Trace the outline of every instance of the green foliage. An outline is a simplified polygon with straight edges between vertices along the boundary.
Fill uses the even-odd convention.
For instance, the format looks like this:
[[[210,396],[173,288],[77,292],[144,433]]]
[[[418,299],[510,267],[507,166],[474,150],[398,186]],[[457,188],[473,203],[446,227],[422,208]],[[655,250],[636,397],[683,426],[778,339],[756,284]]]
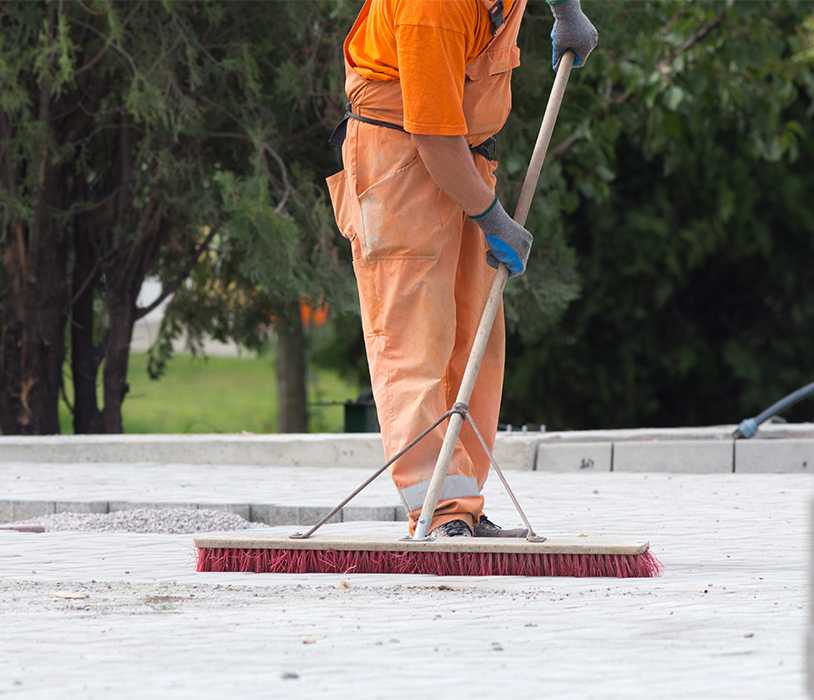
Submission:
[[[814,376],[808,339],[814,324],[814,288],[810,283],[814,233],[808,198],[814,187],[814,132],[814,6],[809,2],[782,0],[774,2],[658,0],[607,2],[585,0],[583,5],[600,30],[600,45],[586,67],[573,73],[528,224],[536,239],[527,275],[507,287],[508,361],[502,420],[515,423],[544,422],[554,428],[722,423],[754,412]],[[499,140],[499,186],[506,202],[517,197],[553,78],[550,63],[550,14],[544,2],[530,2],[520,37],[522,65],[513,76],[513,113]],[[327,366],[344,365],[357,376],[364,374],[361,340],[350,319],[341,318],[335,343],[316,357]],[[811,417],[811,407],[803,404],[793,415]]]
[[[562,233],[576,255],[581,294],[554,331],[538,335],[536,319],[526,324],[527,311],[511,339],[504,418],[509,421],[544,421],[552,427],[575,428],[734,422],[811,379],[814,367],[807,345],[814,319],[814,288],[810,285],[814,234],[807,194],[814,185],[812,123],[814,62],[805,50],[812,45],[812,4],[801,2],[657,2],[584,4],[600,29],[601,45],[586,68],[573,75],[552,148],[573,141],[549,171],[538,198],[532,228],[539,234],[547,216],[561,221]],[[543,68],[547,43],[533,18],[524,34],[524,67],[517,73],[515,119],[508,130],[526,137],[512,147],[529,151],[532,142],[526,120],[539,111],[543,95],[530,84]],[[538,248],[528,284],[548,285]],[[812,416],[812,407],[801,405],[795,416]]]
[[[218,164],[213,179],[224,201],[223,220],[215,247],[194,270],[187,284],[175,295],[162,328],[162,339],[152,351],[154,371],[159,372],[168,358],[169,339],[185,330],[192,349],[198,351],[204,335],[234,340],[252,348],[262,348],[274,331],[276,319],[290,315],[302,300],[316,305],[327,302],[335,314],[354,307],[354,284],[348,253],[341,250],[322,178],[333,162],[326,134],[342,98],[332,93],[340,67],[336,57],[343,27],[333,19],[334,2],[276,3],[272,12],[264,5],[262,18],[251,12],[253,27],[235,35],[235,46],[223,63],[237,72],[250,100],[222,106],[224,112],[236,115],[230,128],[241,132],[247,148],[242,161],[226,156],[229,166]]]

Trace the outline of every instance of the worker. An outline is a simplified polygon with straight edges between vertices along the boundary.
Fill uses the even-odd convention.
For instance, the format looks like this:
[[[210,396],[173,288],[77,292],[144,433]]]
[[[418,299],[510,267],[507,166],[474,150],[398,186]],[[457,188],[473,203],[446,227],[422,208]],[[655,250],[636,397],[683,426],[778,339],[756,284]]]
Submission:
[[[509,216],[496,195],[495,135],[503,128],[511,108],[511,74],[521,62],[517,39],[527,0],[366,0],[344,43],[348,111],[331,138],[340,147],[344,169],[327,180],[339,230],[350,242],[360,301],[363,334],[385,452],[389,460],[453,405],[498,262],[507,265],[511,278],[524,274],[533,236]],[[484,516],[482,490],[490,464],[470,426],[464,425],[430,529],[434,536],[498,536],[501,529]],[[503,380],[505,330],[502,308],[495,322],[468,409],[491,450],[496,435]],[[391,475],[409,515],[409,532],[413,533],[446,429],[443,423],[392,465]],[[552,63],[555,68],[565,51],[574,50],[576,67],[584,64],[597,42],[597,32],[576,0],[548,0],[554,19],[552,33]]]

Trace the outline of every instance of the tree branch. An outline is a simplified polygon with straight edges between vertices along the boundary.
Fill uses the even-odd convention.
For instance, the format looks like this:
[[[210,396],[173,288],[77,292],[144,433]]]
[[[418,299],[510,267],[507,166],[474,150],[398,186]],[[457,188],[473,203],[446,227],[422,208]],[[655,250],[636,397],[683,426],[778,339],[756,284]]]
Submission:
[[[212,227],[203,241],[196,249],[190,258],[190,262],[185,268],[182,273],[177,276],[173,283],[161,289],[163,290],[156,299],[145,307],[136,307],[135,319],[138,320],[149,314],[161,304],[169,297],[173,295],[189,276],[192,270],[199,260],[201,256],[208,248],[218,231],[218,227]]]
[[[288,177],[285,163],[278,153],[267,143],[263,142],[261,145],[264,153],[268,153],[275,161],[280,171],[284,189],[283,194],[278,204],[275,208],[275,213],[282,213],[292,190]],[[264,161],[267,171],[270,177],[270,170],[267,159],[264,156]]]
[[[580,130],[576,130],[562,141],[552,150],[551,155],[553,159],[558,159],[564,156],[578,140],[581,134]]]
[[[714,30],[722,23],[725,15],[725,10],[723,10],[711,20],[702,26],[693,34],[689,37],[668,57],[664,59],[657,64],[657,71],[664,77],[668,76],[671,71],[671,65],[677,58],[702,41]]]

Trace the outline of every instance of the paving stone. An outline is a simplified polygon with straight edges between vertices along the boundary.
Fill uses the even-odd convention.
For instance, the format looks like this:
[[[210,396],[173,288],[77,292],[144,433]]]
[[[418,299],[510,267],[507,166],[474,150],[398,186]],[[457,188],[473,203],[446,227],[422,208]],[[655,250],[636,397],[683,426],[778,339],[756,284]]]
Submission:
[[[504,470],[532,470],[535,458],[536,447],[544,433],[531,432],[527,433],[519,432],[499,435],[494,448],[494,457],[500,467]]]
[[[535,467],[536,471],[553,472],[599,472],[611,470],[612,444],[607,442],[562,443],[542,440],[538,445]]]
[[[65,512],[82,513],[103,514],[109,512],[109,503],[106,501],[57,501],[55,504],[55,513],[61,513]]]
[[[246,520],[251,520],[251,506],[247,503],[199,503],[196,507],[200,510],[217,510],[232,513],[239,515]]]
[[[637,442],[614,442],[613,457],[613,472],[625,472],[711,473],[733,472],[733,440],[684,440],[680,441]]]
[[[787,439],[781,440],[755,438],[747,440],[736,440],[735,445],[735,471],[745,473],[759,473],[814,472],[814,439]]]
[[[329,513],[333,509],[329,507],[306,507],[298,507],[298,524],[303,525],[312,525]],[[331,523],[341,523],[342,515],[341,511],[326,522]]]
[[[25,501],[11,501],[11,516],[10,520],[16,521],[29,519],[51,514],[55,513],[55,503],[52,501],[35,501],[37,500]]]
[[[146,509],[198,509],[197,503],[165,502],[147,502],[125,501],[109,501],[109,512],[113,512],[121,510]]]
[[[393,506],[380,507],[346,506],[342,512],[342,522],[361,521],[392,521],[396,520],[396,508]]]
[[[299,510],[298,506],[283,506],[271,504],[251,504],[250,509],[250,520],[253,522],[263,523],[269,525],[298,525]]]

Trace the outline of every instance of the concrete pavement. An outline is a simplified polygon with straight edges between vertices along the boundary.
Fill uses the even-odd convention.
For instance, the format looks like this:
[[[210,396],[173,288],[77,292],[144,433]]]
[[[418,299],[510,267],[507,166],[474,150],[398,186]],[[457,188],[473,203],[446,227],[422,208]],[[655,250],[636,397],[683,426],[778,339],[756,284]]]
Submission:
[[[813,491],[808,475],[730,474],[688,475],[642,474],[527,474],[513,475],[536,527],[544,533],[584,533],[649,538],[666,571],[658,580],[490,579],[381,576],[278,576],[243,574],[195,574],[190,536],[97,533],[0,534],[0,693],[19,698],[84,697],[294,697],[413,698],[423,695],[474,693],[480,697],[555,698],[804,698],[803,643],[806,626],[807,507]],[[497,483],[488,484],[489,514],[509,526],[517,522]],[[398,524],[345,523],[331,527],[358,532],[402,527]]]

